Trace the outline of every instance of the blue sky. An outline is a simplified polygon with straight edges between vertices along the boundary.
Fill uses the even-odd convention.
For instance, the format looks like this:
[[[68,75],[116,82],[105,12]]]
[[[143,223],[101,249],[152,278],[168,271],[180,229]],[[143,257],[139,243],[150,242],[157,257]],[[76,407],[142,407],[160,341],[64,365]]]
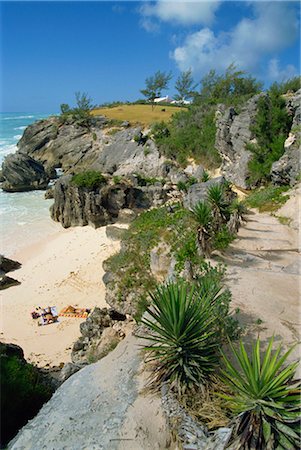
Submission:
[[[191,68],[197,82],[212,68],[221,73],[231,62],[262,80],[267,87],[273,81],[280,81],[298,74],[300,67],[299,17],[300,13],[299,2],[261,2],[199,1],[194,3],[179,1],[169,2],[162,0],[153,2],[103,2],[99,1],[89,2],[1,2],[1,82],[2,88],[1,111],[57,112],[61,103],[73,104],[75,91],[86,91],[93,99],[95,104],[116,100],[131,101],[142,97],[139,90],[143,88],[145,79],[157,70],[172,71],[174,77],[170,84],[169,96],[173,94],[173,85],[180,72]]]

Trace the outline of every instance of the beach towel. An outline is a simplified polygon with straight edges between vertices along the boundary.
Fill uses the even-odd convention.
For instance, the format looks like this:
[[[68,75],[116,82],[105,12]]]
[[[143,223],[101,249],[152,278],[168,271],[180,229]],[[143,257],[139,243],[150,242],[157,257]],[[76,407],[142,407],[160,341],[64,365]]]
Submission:
[[[70,305],[61,310],[59,314],[59,316],[71,317],[78,318],[87,318],[90,312],[90,309],[84,308],[76,308]]]
[[[58,314],[56,306],[52,306],[50,307],[42,308],[37,306],[36,310],[31,313],[32,318],[34,319],[38,319],[38,324],[39,326],[43,325],[47,325],[53,323],[58,322]]]

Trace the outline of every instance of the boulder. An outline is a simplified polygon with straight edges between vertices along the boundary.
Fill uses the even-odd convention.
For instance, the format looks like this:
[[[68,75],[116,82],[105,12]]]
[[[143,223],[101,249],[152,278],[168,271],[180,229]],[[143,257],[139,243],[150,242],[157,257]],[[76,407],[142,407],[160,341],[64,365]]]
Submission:
[[[27,155],[17,152],[17,153],[8,155],[5,159],[2,165],[2,172],[5,179],[1,186],[4,191],[10,192],[14,192],[45,189],[47,186],[50,179],[45,170],[42,164]]]
[[[125,230],[116,226],[112,225],[108,225],[106,228],[106,236],[110,239],[111,239],[115,241],[120,241],[123,235]]]
[[[190,209],[194,207],[199,201],[205,201],[207,198],[207,192],[209,188],[213,185],[217,184],[224,185],[226,182],[225,178],[221,176],[207,181],[208,182],[197,183],[190,186],[186,195],[185,195],[183,203],[185,208]]]
[[[3,290],[13,286],[19,285],[21,284],[19,281],[5,275],[1,276],[0,277],[0,290]]]
[[[85,321],[80,324],[81,337],[74,343],[71,356],[73,364],[81,366],[96,361],[104,356],[112,349],[113,345],[116,345],[125,334],[121,330],[121,324],[126,321],[126,316],[118,311],[112,308],[109,309],[96,307]]]
[[[225,178],[240,187],[247,188],[247,180],[249,175],[248,164],[253,154],[247,148],[247,144],[252,142],[254,138],[251,128],[257,113],[257,106],[259,99],[268,94],[262,93],[251,98],[242,109],[242,111],[238,114],[233,107],[227,108],[220,104],[216,115],[216,124],[217,128],[215,146],[219,153],[222,159],[221,171]]]
[[[61,382],[63,382],[65,381],[71,376],[75,373],[79,371],[81,368],[80,366],[72,363],[66,363],[62,369],[60,373],[60,377],[59,378]]]
[[[53,199],[54,197],[54,190],[53,186],[49,188],[48,188],[45,193],[44,196],[45,199]]]
[[[0,342],[0,354],[1,358],[3,356],[11,357],[13,356],[24,361],[25,362],[23,349],[19,346],[11,343],[6,343]]]
[[[150,268],[153,275],[157,282],[164,282],[167,278],[171,262],[171,247],[164,242],[161,242],[155,247],[151,250],[150,255]]]
[[[18,269],[21,267],[21,263],[18,262],[5,257],[2,255],[0,255],[0,274],[3,273],[7,273]]]

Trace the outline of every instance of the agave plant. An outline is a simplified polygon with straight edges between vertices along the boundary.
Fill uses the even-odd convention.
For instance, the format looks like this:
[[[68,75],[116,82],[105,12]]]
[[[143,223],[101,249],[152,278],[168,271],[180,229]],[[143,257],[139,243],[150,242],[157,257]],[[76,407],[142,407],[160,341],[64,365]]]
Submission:
[[[225,190],[223,185],[218,184],[214,184],[208,188],[207,195],[208,201],[212,208],[214,219],[215,224],[215,228],[218,229],[221,225],[227,221],[226,214],[227,216],[227,203],[225,199]]]
[[[221,395],[228,403],[233,412],[237,414],[233,442],[230,446],[231,448],[248,450],[281,449],[287,450],[300,448],[300,415],[301,399],[300,380],[293,381],[298,362],[288,364],[286,367],[283,366],[294,347],[290,348],[284,355],[280,356],[281,344],[273,354],[272,352],[274,338],[271,338],[267,348],[262,357],[260,355],[260,342],[258,338],[252,349],[252,355],[250,359],[241,341],[239,351],[232,349],[238,364],[238,371],[223,353],[226,370],[223,371],[223,381],[229,386],[233,393],[232,395]]]
[[[200,255],[205,257],[210,256],[211,250],[211,229],[213,217],[212,212],[210,205],[206,202],[199,201],[191,211],[195,219],[198,224],[197,235],[197,245]]]
[[[140,321],[151,330],[151,335],[146,337],[153,343],[145,348],[149,353],[149,360],[157,361],[157,367],[154,373],[154,381],[158,383],[168,380],[175,384],[181,390],[194,385],[202,384],[215,369],[217,362],[217,350],[220,342],[215,326],[215,320],[210,294],[206,293],[199,294],[195,286],[183,281],[179,281],[160,286],[151,294],[152,304],[147,310],[147,315]]]

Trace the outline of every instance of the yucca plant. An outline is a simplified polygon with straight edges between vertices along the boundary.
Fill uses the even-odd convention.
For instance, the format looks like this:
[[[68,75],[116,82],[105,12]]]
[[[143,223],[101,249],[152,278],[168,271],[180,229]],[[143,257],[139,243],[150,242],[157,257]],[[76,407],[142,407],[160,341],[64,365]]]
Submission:
[[[290,363],[284,368],[284,364],[294,347],[290,348],[284,355],[280,356],[281,344],[273,354],[272,350],[274,338],[271,338],[267,348],[262,357],[260,355],[260,342],[258,338],[252,349],[252,355],[250,359],[242,342],[238,351],[231,347],[239,368],[238,370],[223,353],[223,356],[226,368],[223,372],[223,381],[229,386],[233,393],[232,395],[221,395],[227,402],[232,411],[236,414],[234,434],[230,448],[247,450],[282,449],[288,450],[300,448],[300,415],[301,399],[300,380],[293,381],[298,362]]]
[[[218,184],[214,184],[208,188],[207,194],[207,198],[212,208],[213,215],[215,224],[215,228],[218,229],[221,225],[227,221],[226,215],[227,217],[227,203],[225,199],[225,190],[223,185]]]
[[[147,309],[147,313],[141,322],[149,328],[152,333],[146,337],[153,343],[143,348],[149,352],[149,359],[157,362],[154,374],[153,381],[159,383],[169,380],[180,390],[185,390],[185,388],[204,383],[215,368],[218,360],[217,355],[217,350],[220,342],[215,325],[216,320],[210,298],[211,293],[204,293],[200,295],[195,285],[180,281],[158,286],[150,296],[153,304]]]
[[[212,210],[209,204],[206,202],[199,201],[191,211],[195,219],[198,224],[197,235],[197,245],[200,255],[205,257],[210,256],[211,252],[211,238],[212,240],[211,231],[212,221],[213,219]]]
[[[230,218],[227,224],[227,227],[230,232],[230,233],[235,234],[233,233],[238,232],[239,228],[244,220],[245,220],[245,216],[247,212],[247,210],[244,204],[237,199],[235,199],[231,204],[229,208],[230,216]]]

